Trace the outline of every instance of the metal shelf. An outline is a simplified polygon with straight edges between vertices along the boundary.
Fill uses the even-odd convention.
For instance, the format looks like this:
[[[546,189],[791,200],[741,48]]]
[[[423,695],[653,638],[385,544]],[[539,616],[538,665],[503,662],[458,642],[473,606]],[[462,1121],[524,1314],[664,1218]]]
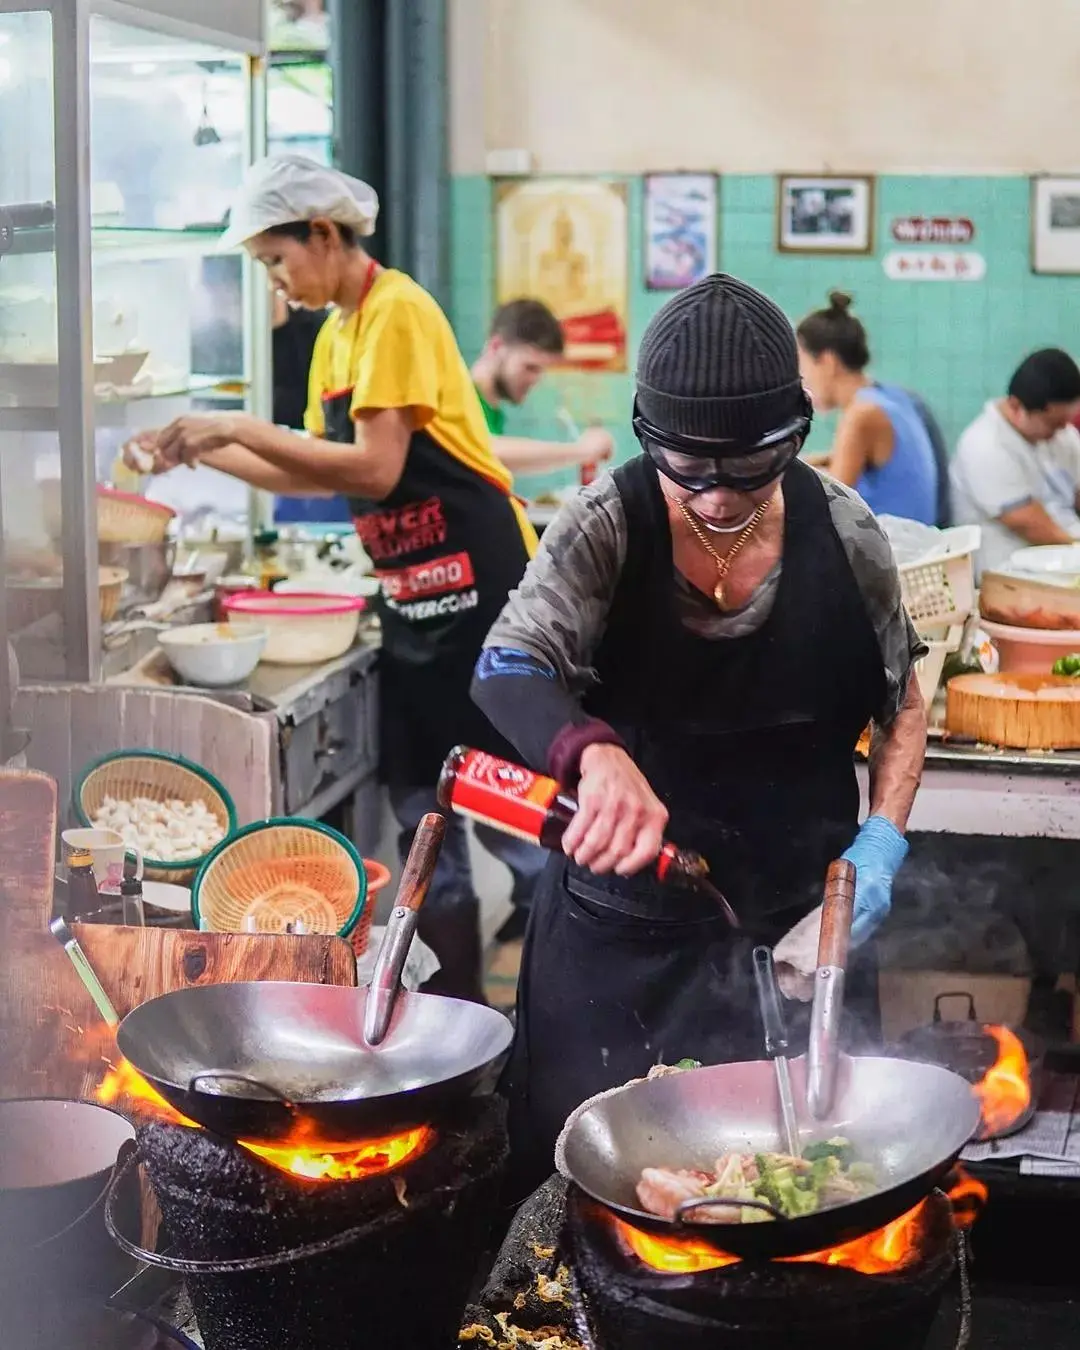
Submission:
[[[124,421],[122,410],[133,404],[173,398],[191,397],[203,401],[243,401],[248,386],[241,380],[207,376],[195,376],[184,385],[163,387],[122,397],[95,400],[95,425],[100,428],[122,426]],[[0,406],[0,431],[17,432],[48,432],[57,430],[58,412],[57,407]]]

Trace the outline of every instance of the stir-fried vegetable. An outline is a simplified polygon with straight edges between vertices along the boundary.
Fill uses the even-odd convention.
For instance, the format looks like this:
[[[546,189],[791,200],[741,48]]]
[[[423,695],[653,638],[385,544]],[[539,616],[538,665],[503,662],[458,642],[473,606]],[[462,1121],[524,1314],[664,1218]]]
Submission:
[[[637,1189],[640,1203],[651,1212],[673,1220],[679,1205],[689,1199],[716,1199],[718,1203],[695,1210],[692,1217],[700,1221],[725,1222],[768,1222],[772,1217],[766,1211],[722,1203],[726,1201],[764,1201],[790,1219],[811,1214],[821,1209],[854,1201],[878,1187],[872,1166],[854,1161],[851,1142],[839,1137],[808,1146],[801,1158],[771,1151],[752,1154],[728,1153],[717,1160],[714,1172],[645,1168]]]

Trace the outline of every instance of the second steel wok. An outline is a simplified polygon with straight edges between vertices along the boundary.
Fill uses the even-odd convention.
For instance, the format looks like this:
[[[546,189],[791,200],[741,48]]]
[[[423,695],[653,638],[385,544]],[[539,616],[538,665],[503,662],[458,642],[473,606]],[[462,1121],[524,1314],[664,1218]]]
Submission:
[[[364,988],[278,982],[250,982],[199,986],[171,993],[139,1005],[122,1020],[117,1035],[119,1051],[162,1097],[185,1117],[228,1137],[273,1145],[285,1141],[333,1144],[375,1138],[422,1124],[476,1088],[488,1066],[508,1047],[513,1031],[507,1018],[491,1008],[444,997],[401,991],[400,976],[446,824],[435,814],[421,822],[380,951],[371,985]]]
[[[594,1103],[572,1120],[561,1146],[560,1169],[582,1190],[636,1227],[674,1238],[692,1236],[717,1250],[747,1259],[769,1259],[821,1251],[877,1230],[916,1205],[943,1179],[978,1125],[979,1110],[967,1084],[955,1074],[935,1066],[883,1058],[860,1057],[841,1060],[832,1113],[800,1131],[802,1145],[840,1135],[851,1141],[857,1159],[873,1165],[881,1188],[862,1199],[801,1217],[753,1223],[721,1223],[665,1220],[643,1209],[635,1189],[644,1167],[712,1170],[723,1152],[783,1151],[776,1075],[770,1060],[712,1066],[634,1084]],[[796,1100],[806,1099],[807,1060],[797,1059],[789,1066]]]
[[[958,1075],[935,1065],[881,1057],[848,1057],[837,1054],[837,1033],[854,894],[854,873],[848,864],[833,864],[825,889],[809,1055],[789,1063],[793,1100],[803,1104],[798,1119],[800,1149],[839,1136],[850,1142],[856,1159],[873,1167],[879,1186],[859,1199],[792,1218],[775,1211],[767,1222],[717,1222],[694,1218],[708,1204],[740,1205],[729,1200],[685,1201],[671,1220],[643,1209],[636,1188],[644,1168],[714,1171],[717,1158],[726,1153],[787,1152],[782,1139],[782,1109],[777,1074],[771,1059],[707,1067],[635,1083],[582,1106],[569,1120],[556,1152],[558,1169],[583,1191],[636,1227],[674,1238],[691,1236],[721,1252],[748,1259],[772,1259],[823,1251],[880,1229],[919,1203],[946,1175],[979,1125],[980,1108],[968,1084]],[[784,1040],[774,1027],[766,1041]]]

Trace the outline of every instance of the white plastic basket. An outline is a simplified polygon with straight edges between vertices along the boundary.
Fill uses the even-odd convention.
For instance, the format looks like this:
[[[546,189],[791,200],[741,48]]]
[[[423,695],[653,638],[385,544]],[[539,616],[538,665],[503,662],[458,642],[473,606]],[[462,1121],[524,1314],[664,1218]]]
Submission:
[[[977,526],[958,526],[941,532],[942,551],[939,556],[898,567],[903,599],[914,626],[921,633],[963,623],[973,611],[975,604],[975,558],[981,543],[981,529]]]
[[[929,649],[928,653],[916,663],[915,670],[928,715],[930,715],[939,686],[945,663],[948,656],[959,649],[963,634],[963,625],[953,625],[943,639],[932,640],[924,639]]]

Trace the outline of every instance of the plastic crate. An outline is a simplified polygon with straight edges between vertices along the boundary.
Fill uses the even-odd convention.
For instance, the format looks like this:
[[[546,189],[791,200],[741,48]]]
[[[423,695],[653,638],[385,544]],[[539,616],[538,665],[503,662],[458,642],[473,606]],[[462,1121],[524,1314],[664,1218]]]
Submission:
[[[929,560],[900,566],[899,572],[904,603],[915,627],[920,633],[930,629],[940,629],[963,623],[973,611],[975,604],[975,558],[981,543],[981,532],[978,526],[960,526],[942,532],[942,554]]]

